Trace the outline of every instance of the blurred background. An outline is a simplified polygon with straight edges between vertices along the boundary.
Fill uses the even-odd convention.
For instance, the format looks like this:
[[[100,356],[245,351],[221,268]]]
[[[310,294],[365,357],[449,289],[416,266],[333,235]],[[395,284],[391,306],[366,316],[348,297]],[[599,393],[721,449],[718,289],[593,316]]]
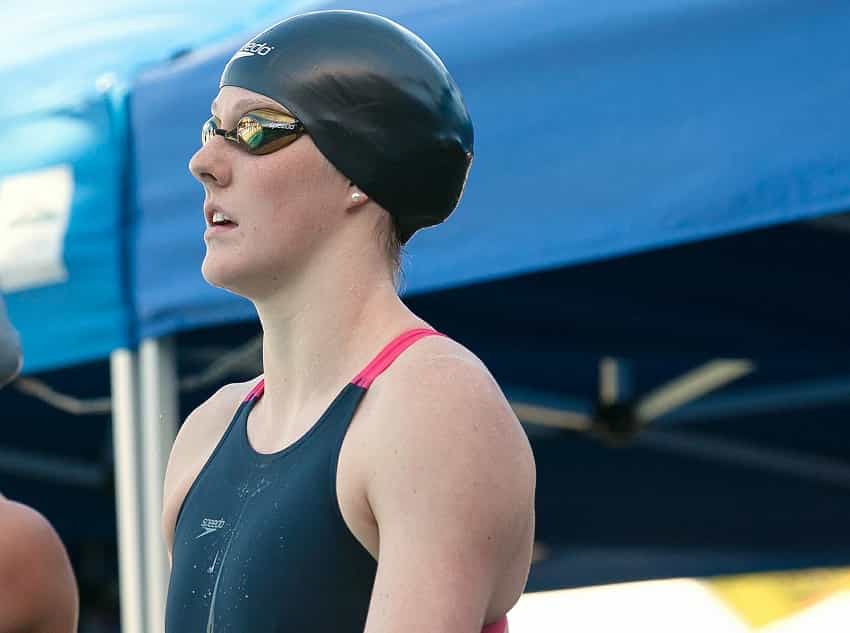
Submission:
[[[841,1],[743,0],[490,0],[330,2],[94,0],[81,7],[63,1],[5,2],[7,30],[0,46],[0,287],[26,356],[22,376],[0,392],[0,492],[40,510],[53,523],[68,548],[81,590],[80,633],[159,631],[168,570],[158,528],[163,468],[173,436],[184,417],[223,384],[261,373],[260,330],[250,303],[206,284],[199,273],[203,252],[202,190],[186,171],[225,62],[245,40],[281,18],[316,7],[371,10],[397,20],[425,39],[442,58],[462,90],[475,125],[476,156],[462,204],[442,227],[413,237],[404,260],[403,297],[415,312],[477,353],[498,379],[530,436],[538,466],[537,541],[528,591],[511,614],[511,631],[710,631],[844,631],[850,616],[850,271],[850,47],[850,4]]]

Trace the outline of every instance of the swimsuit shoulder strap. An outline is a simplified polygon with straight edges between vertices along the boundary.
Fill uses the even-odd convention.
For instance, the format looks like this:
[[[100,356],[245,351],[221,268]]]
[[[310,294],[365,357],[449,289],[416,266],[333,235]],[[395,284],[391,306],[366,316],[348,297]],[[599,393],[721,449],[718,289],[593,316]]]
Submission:
[[[261,379],[251,390],[245,397],[242,402],[245,403],[257,400],[263,396],[264,390],[264,379]]]
[[[367,390],[376,378],[387,369],[400,354],[421,338],[432,335],[445,336],[441,333],[429,328],[419,328],[405,331],[388,344],[383,349],[351,382]]]

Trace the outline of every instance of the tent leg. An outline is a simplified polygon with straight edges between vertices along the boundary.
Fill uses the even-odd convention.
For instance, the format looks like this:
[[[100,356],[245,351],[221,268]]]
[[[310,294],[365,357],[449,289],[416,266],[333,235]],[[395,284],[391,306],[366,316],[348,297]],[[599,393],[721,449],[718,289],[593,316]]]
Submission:
[[[110,357],[112,403],[113,444],[115,468],[115,485],[118,538],[121,626],[122,633],[145,633],[144,610],[144,584],[142,558],[143,535],[139,512],[141,505],[141,480],[137,448],[138,404],[137,378],[135,353],[126,349],[113,351]]]
[[[164,627],[165,606],[169,576],[169,568],[166,549],[161,533],[162,494],[163,484],[168,457],[176,434],[179,413],[176,357],[173,337],[159,339],[148,339],[141,343],[139,361],[141,401],[141,449],[143,473],[143,514],[145,541],[146,618],[151,631],[162,631]]]

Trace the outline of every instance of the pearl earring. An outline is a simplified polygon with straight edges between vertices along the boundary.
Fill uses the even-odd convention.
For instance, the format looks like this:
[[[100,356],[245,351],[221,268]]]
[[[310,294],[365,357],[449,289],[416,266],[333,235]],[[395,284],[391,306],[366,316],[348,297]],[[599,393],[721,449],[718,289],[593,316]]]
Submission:
[[[362,194],[358,192],[354,192],[351,197],[354,202],[359,202],[362,198]]]

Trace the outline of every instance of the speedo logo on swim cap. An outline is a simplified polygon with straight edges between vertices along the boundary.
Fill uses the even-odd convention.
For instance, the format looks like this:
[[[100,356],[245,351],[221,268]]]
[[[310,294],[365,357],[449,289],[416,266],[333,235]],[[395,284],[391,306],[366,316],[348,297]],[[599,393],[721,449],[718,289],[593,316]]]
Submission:
[[[247,43],[233,56],[233,60],[243,57],[258,55],[264,56],[270,53],[274,48],[274,46],[270,46],[265,43],[257,43],[252,41]]]

